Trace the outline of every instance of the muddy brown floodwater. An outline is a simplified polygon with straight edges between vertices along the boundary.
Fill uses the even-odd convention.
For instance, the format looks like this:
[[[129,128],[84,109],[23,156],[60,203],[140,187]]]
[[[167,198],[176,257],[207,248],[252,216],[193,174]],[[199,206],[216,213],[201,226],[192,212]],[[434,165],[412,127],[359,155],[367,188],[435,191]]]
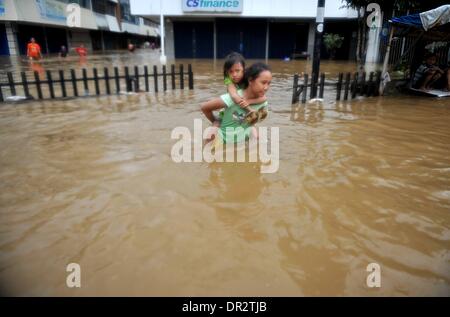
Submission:
[[[206,120],[199,112],[199,103],[224,93],[220,60],[177,60],[176,63],[193,64],[196,89],[155,94],[120,95],[0,105],[0,286],[2,294],[79,296],[106,295],[208,296],[393,295],[450,295],[450,100],[403,96],[358,99],[337,103],[330,97],[321,102],[291,106],[292,74],[310,70],[310,64],[303,61],[268,61],[273,70],[273,82],[268,95],[271,111],[261,126],[280,128],[280,166],[275,174],[260,174],[257,163],[174,163],[170,154],[175,141],[170,138],[173,127],[184,126],[193,131],[194,118]],[[134,54],[118,53],[90,56],[85,65],[74,56],[63,61],[53,57],[32,68],[25,60],[1,59],[0,70],[51,70],[87,67],[157,64],[158,54],[141,52]],[[66,286],[66,266],[73,262],[81,265],[81,288],[71,289]],[[354,63],[322,61],[321,68],[331,77],[342,71],[355,71]],[[378,263],[381,268],[381,288],[367,288],[368,263]]]

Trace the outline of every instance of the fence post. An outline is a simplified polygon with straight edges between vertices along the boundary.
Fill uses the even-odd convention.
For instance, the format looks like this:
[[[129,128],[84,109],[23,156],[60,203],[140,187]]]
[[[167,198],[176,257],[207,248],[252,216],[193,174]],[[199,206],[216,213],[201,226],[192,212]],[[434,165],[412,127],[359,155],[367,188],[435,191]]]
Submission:
[[[87,71],[84,67],[82,70],[82,74],[84,87],[84,95],[88,95],[89,93],[89,89],[87,79]]]
[[[367,89],[366,93],[367,97],[371,96],[373,92],[373,80],[374,72],[370,72],[369,76],[369,80]]]
[[[302,103],[306,103],[307,92],[308,82],[308,74],[304,74],[304,79],[303,90],[302,99]]]
[[[175,90],[176,89],[175,82],[175,66],[173,63],[171,66],[171,76],[172,86],[172,90]]]
[[[53,99],[55,98],[53,86],[53,82],[51,74],[51,71],[49,70],[46,71],[47,76],[47,80],[49,88],[51,98]]]
[[[157,68],[155,64],[153,67],[154,86],[155,92],[158,92],[158,79]]]
[[[363,96],[365,93],[366,87],[365,87],[366,85],[365,80],[366,76],[366,72],[363,72],[363,73],[360,85],[361,85],[360,88],[360,96]]]
[[[291,104],[293,104],[297,102],[298,100],[298,74],[294,74],[294,83],[292,85],[292,97]]]
[[[149,92],[149,81],[148,77],[149,75],[148,71],[148,67],[146,64],[144,67],[144,76],[145,88],[146,92]]]
[[[318,97],[317,96],[317,92],[319,80],[319,73],[312,73],[311,80],[311,94],[310,99]]]
[[[182,63],[179,68],[180,84],[180,89],[183,90],[184,88],[184,66]]]
[[[11,94],[13,96],[17,95],[16,94],[15,84],[14,81],[12,72],[7,72],[7,75],[10,88]]]
[[[131,80],[129,77],[129,70],[127,66],[124,67],[125,75],[126,87],[126,91],[128,92],[132,91],[132,87]]]
[[[348,100],[349,89],[350,83],[350,75],[351,77],[350,73],[348,73],[346,74],[345,85],[344,100]]]
[[[352,84],[351,93],[352,91],[352,96],[351,96],[353,100],[356,96],[357,92],[357,85],[358,77],[358,73],[354,73],[354,76]]]
[[[341,98],[342,83],[343,79],[343,73],[339,73],[339,75],[337,85],[337,90],[336,99],[338,102]]]
[[[163,71],[163,91],[166,91],[167,89],[167,78],[166,69],[166,65],[163,65],[162,69]]]
[[[320,83],[319,98],[323,99],[324,90],[325,78],[325,74],[323,73],[321,73],[320,78]]]
[[[93,68],[94,81],[95,85],[96,95],[99,95],[100,93],[98,79],[98,75],[97,68]]]
[[[104,67],[104,77],[106,89],[106,92],[109,96],[111,93],[110,89],[109,76],[109,71],[107,67]]]
[[[119,94],[120,92],[120,83],[119,72],[118,67],[114,67],[114,77],[116,89],[116,93]]]
[[[63,70],[59,70],[59,74],[61,87],[62,91],[62,96],[63,98],[67,97],[67,95],[66,91],[64,75]]]
[[[139,92],[140,88],[139,79],[139,71],[138,66],[135,65],[134,69],[135,75],[135,92]]]
[[[21,74],[22,83],[24,91],[25,97],[27,97],[27,99],[30,95],[28,87],[28,84],[25,72],[22,71]]]
[[[192,65],[190,64],[188,64],[188,82],[189,90],[193,90],[194,88],[194,81],[193,76]]]
[[[35,79],[36,87],[38,93],[38,97],[39,99],[43,99],[43,96],[41,88],[41,84],[39,74],[37,71],[34,71],[34,75]]]
[[[379,71],[377,72],[376,81],[376,85],[374,90],[375,92],[374,96],[379,96],[380,94],[380,93],[379,89],[381,80],[381,72]]]
[[[0,82],[0,102],[4,102],[4,99],[2,89],[2,85]]]
[[[76,97],[78,97],[77,81],[75,71],[74,69],[70,69],[72,85],[75,98]]]
[[[315,97],[315,83],[314,79],[316,78],[314,73],[312,73],[311,78],[312,82],[311,80],[310,95],[310,99],[311,99]]]
[[[294,74],[293,86],[293,90],[292,95],[291,104],[295,104],[297,102],[298,98],[297,90],[298,84],[299,75],[298,74]]]

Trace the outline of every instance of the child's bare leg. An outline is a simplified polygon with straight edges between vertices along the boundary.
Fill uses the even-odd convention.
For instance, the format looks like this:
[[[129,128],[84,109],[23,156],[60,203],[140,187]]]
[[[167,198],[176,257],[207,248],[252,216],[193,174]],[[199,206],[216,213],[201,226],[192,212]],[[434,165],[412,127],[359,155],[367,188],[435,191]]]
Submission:
[[[430,82],[435,74],[436,72],[434,71],[432,71],[428,74],[427,74],[422,84],[419,89],[423,90],[427,90]]]
[[[426,88],[428,89],[432,89],[433,88],[433,84],[438,80],[441,78],[441,74],[439,73],[435,73],[435,74],[431,79],[428,84]]]

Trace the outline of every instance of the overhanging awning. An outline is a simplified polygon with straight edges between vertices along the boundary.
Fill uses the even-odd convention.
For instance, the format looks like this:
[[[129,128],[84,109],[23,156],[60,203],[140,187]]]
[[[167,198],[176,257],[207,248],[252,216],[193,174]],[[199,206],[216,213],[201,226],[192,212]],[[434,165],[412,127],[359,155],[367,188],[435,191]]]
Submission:
[[[105,16],[100,14],[95,13],[95,18],[96,24],[99,30],[109,30],[109,27],[108,22]]]
[[[113,32],[121,32],[117,19],[117,18],[112,16],[106,15],[106,18],[109,30]]]

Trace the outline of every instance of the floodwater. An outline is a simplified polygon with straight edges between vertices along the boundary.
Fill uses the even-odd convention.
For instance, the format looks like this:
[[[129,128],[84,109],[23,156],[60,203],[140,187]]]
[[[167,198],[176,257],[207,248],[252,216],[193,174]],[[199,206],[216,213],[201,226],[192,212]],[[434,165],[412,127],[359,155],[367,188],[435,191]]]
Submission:
[[[40,296],[148,295],[153,296],[245,296],[360,295],[365,296],[450,295],[450,100],[403,96],[364,98],[337,103],[327,96],[324,101],[291,106],[292,74],[311,69],[305,61],[268,61],[273,69],[273,83],[268,95],[271,111],[261,126],[280,127],[280,164],[277,173],[261,174],[258,163],[175,163],[169,154],[176,141],[171,139],[171,129],[182,125],[193,132],[194,118],[203,119],[204,129],[208,123],[199,110],[199,104],[224,92],[220,60],[176,60],[177,64],[193,63],[195,88],[155,94],[118,95],[0,105],[0,285],[2,294]],[[157,64],[158,54],[140,52],[134,55],[119,53],[91,56],[82,65],[75,56],[63,61],[55,57],[43,61],[39,67],[52,70],[87,67]],[[322,61],[321,68],[331,77],[342,71],[355,71],[353,63]],[[68,263],[78,263],[81,268],[81,288],[67,288]],[[369,263],[378,263],[381,269],[381,288],[369,288],[366,283]],[[1,70],[31,70],[28,61],[1,59]]]

